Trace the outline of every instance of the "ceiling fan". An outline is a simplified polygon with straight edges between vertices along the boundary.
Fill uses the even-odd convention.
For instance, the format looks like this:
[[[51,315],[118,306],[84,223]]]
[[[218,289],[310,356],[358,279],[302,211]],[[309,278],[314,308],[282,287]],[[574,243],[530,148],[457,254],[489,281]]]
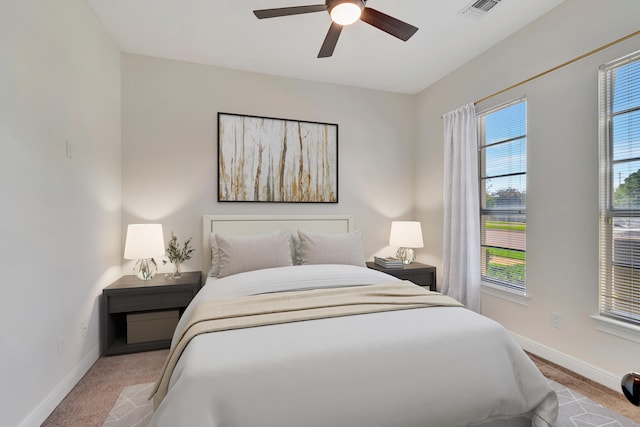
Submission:
[[[343,27],[351,24],[359,20],[363,21],[406,42],[419,28],[366,6],[367,0],[326,0],[324,4],[254,10],[255,16],[260,19],[327,11],[330,15],[332,22],[318,55],[318,59],[332,56]]]

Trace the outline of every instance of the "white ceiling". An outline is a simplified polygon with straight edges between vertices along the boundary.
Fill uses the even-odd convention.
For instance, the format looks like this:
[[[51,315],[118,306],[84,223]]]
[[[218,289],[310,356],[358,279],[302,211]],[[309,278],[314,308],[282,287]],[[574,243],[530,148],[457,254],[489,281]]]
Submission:
[[[407,42],[403,42],[363,22],[359,22],[344,28],[332,57],[320,59],[316,57],[330,24],[329,15],[325,12],[258,20],[251,10],[324,3],[323,0],[87,0],[120,50],[126,52],[283,76],[412,94],[422,90],[556,6],[564,0],[503,0],[482,18],[458,13],[473,1],[469,0],[369,0],[366,5],[418,27],[419,31]]]

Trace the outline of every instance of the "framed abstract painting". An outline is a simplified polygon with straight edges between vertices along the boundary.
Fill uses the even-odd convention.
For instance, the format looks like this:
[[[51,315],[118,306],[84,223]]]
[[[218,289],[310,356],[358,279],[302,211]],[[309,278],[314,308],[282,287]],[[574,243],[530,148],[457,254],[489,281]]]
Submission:
[[[334,124],[224,113],[218,113],[218,202],[229,202],[338,203],[338,125]]]

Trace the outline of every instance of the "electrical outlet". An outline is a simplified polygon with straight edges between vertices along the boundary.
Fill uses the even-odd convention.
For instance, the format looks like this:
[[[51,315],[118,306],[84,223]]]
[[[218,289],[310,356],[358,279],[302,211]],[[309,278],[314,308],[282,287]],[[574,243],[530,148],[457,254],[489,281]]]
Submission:
[[[81,333],[81,337],[85,337],[88,329],[88,325],[87,322],[82,322],[80,326]]]
[[[63,353],[64,349],[64,336],[60,336],[58,339],[57,344],[58,355],[60,355]]]
[[[552,313],[551,316],[551,326],[557,329],[562,329],[564,321],[564,319],[562,315],[558,313]]]

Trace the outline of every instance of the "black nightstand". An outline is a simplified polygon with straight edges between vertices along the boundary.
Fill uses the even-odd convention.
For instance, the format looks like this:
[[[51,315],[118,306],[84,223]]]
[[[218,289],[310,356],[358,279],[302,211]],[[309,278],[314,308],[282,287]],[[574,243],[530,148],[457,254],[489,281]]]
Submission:
[[[158,274],[149,281],[142,281],[134,275],[126,275],[104,288],[101,303],[101,337],[102,351],[104,355],[112,355],[169,348],[171,339],[167,338],[152,340],[136,340],[136,342],[127,342],[129,336],[127,329],[128,325],[127,316],[145,314],[150,317],[161,315],[169,310],[178,310],[178,318],[201,288],[201,271],[182,273],[182,277],[176,279],[166,278],[164,274]]]
[[[403,280],[408,280],[422,287],[427,287],[432,291],[436,291],[436,267],[416,262],[406,265],[401,268],[386,268],[379,265],[374,262],[366,262],[367,267],[376,270],[383,272]]]

